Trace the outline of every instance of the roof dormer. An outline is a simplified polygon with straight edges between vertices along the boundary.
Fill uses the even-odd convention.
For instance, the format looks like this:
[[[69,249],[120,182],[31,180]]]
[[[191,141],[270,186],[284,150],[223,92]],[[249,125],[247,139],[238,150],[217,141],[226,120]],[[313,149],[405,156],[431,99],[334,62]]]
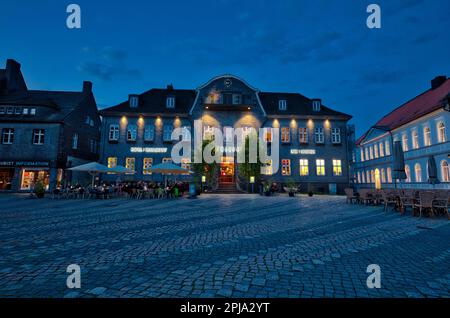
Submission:
[[[321,99],[313,99],[312,102],[312,107],[313,111],[318,112],[321,110],[322,102],[321,104]]]
[[[129,104],[130,108],[137,108],[139,103],[139,99],[138,95],[134,94],[130,94],[129,97]]]

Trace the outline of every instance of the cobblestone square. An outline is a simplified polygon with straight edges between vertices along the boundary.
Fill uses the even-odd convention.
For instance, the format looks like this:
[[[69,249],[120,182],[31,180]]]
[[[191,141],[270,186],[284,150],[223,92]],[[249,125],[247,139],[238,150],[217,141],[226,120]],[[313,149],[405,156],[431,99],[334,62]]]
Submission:
[[[445,218],[416,218],[391,212],[385,213],[382,208],[346,204],[344,197],[332,196],[262,197],[257,195],[231,194],[205,194],[196,199],[156,200],[74,200],[30,199],[25,195],[0,195],[0,297],[295,297],[450,297],[450,222]],[[66,285],[68,264],[78,264],[81,268],[81,289],[68,289]],[[369,289],[366,284],[368,264],[378,264],[381,269],[381,289]]]

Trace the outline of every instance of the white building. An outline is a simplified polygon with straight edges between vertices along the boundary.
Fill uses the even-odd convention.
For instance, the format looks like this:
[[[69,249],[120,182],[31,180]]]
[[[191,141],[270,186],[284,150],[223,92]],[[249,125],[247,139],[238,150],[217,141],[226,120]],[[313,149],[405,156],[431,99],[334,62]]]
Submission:
[[[450,80],[445,76],[439,76],[431,81],[431,88],[390,112],[382,118],[363,135],[358,139],[356,148],[353,179],[355,184],[360,187],[373,187],[377,185],[383,188],[394,187],[397,180],[393,180],[393,141],[401,141],[405,158],[405,171],[408,179],[402,181],[402,188],[431,188],[432,186],[428,181],[428,158],[433,156],[437,166],[439,180],[440,182],[433,187],[450,189],[450,144],[449,140],[450,112],[449,102],[450,98]]]

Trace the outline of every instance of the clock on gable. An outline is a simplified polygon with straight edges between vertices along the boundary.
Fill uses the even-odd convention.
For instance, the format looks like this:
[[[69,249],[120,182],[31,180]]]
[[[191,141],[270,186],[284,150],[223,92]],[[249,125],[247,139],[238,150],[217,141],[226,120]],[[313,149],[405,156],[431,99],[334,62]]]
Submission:
[[[230,88],[232,85],[232,80],[229,78],[228,78],[224,80],[224,85],[226,88]]]

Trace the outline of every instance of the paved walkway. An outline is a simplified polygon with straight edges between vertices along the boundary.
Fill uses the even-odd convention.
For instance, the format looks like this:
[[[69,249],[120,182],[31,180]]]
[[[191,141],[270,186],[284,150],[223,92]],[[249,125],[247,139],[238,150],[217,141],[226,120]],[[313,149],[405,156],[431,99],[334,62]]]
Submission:
[[[450,297],[450,222],[443,218],[433,220],[401,216],[392,212],[385,215],[381,208],[347,205],[342,197],[323,196],[290,198],[286,196],[262,197],[255,195],[209,195],[201,195],[198,200],[73,200],[29,199],[25,196],[0,195],[0,297],[286,297]],[[66,267],[73,263],[81,266],[81,289],[67,289],[66,284]],[[381,289],[368,289],[366,284],[368,264],[378,264],[381,268]]]

